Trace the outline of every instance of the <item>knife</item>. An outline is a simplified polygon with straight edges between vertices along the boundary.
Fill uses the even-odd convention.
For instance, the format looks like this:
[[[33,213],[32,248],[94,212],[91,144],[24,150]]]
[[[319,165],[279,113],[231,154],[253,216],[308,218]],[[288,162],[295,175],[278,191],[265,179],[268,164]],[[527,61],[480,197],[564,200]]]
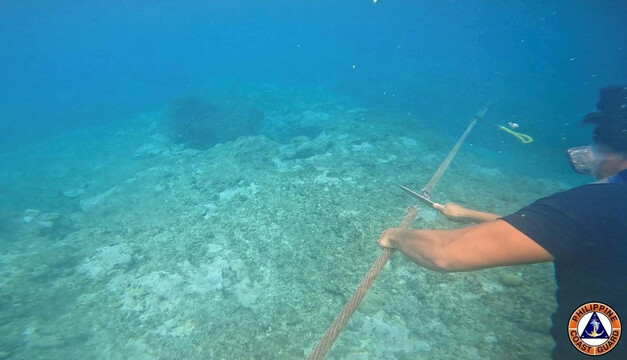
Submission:
[[[419,199],[427,203],[432,206],[433,206],[435,202],[431,200],[427,197],[412,190],[406,187],[401,185],[396,185],[406,192]]]

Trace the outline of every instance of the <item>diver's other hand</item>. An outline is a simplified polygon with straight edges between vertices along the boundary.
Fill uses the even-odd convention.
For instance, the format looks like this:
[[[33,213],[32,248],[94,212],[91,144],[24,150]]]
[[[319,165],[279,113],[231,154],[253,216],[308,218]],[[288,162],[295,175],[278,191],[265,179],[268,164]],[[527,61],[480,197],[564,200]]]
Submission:
[[[378,240],[378,243],[380,247],[395,249],[399,247],[398,242],[403,240],[404,236],[408,231],[408,230],[401,228],[388,228],[382,232]]]
[[[467,208],[454,203],[448,203],[443,205],[438,203],[434,203],[433,208],[437,210],[447,217],[451,219],[463,219],[467,217],[469,212]]]

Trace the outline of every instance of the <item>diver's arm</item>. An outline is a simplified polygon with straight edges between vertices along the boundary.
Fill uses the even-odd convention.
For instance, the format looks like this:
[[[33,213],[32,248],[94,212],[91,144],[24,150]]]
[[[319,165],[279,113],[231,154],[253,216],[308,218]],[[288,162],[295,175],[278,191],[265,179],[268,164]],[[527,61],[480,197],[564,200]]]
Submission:
[[[433,208],[439,211],[444,215],[449,218],[455,220],[465,219],[470,220],[474,222],[479,223],[496,220],[501,217],[501,215],[469,209],[454,203],[448,203],[443,205],[438,203],[434,203]]]
[[[553,256],[534,241],[505,221],[496,220],[454,230],[409,230],[398,228],[392,228],[384,231],[378,241],[380,246],[399,249],[411,260],[421,266],[435,271],[448,272],[468,271],[500,266],[553,261]]]

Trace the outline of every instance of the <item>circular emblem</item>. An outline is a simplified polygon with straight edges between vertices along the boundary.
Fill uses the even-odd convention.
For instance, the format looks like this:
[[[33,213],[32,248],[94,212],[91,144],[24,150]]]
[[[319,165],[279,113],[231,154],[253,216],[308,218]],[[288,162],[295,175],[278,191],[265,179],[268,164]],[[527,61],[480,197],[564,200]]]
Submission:
[[[569,337],[573,345],[581,352],[588,355],[602,355],[610,351],[615,347],[619,340],[621,335],[621,324],[618,314],[610,307],[604,303],[596,302],[591,302],[582,305],[573,312],[569,321],[568,332]]]

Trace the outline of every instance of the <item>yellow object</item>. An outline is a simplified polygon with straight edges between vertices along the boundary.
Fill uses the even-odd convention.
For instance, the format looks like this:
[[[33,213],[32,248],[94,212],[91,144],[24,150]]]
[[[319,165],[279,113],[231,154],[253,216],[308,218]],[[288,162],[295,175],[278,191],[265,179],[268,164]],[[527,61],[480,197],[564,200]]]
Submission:
[[[508,133],[516,138],[524,144],[528,144],[532,142],[534,140],[531,136],[524,134],[516,132],[504,126],[498,126],[498,128]]]

